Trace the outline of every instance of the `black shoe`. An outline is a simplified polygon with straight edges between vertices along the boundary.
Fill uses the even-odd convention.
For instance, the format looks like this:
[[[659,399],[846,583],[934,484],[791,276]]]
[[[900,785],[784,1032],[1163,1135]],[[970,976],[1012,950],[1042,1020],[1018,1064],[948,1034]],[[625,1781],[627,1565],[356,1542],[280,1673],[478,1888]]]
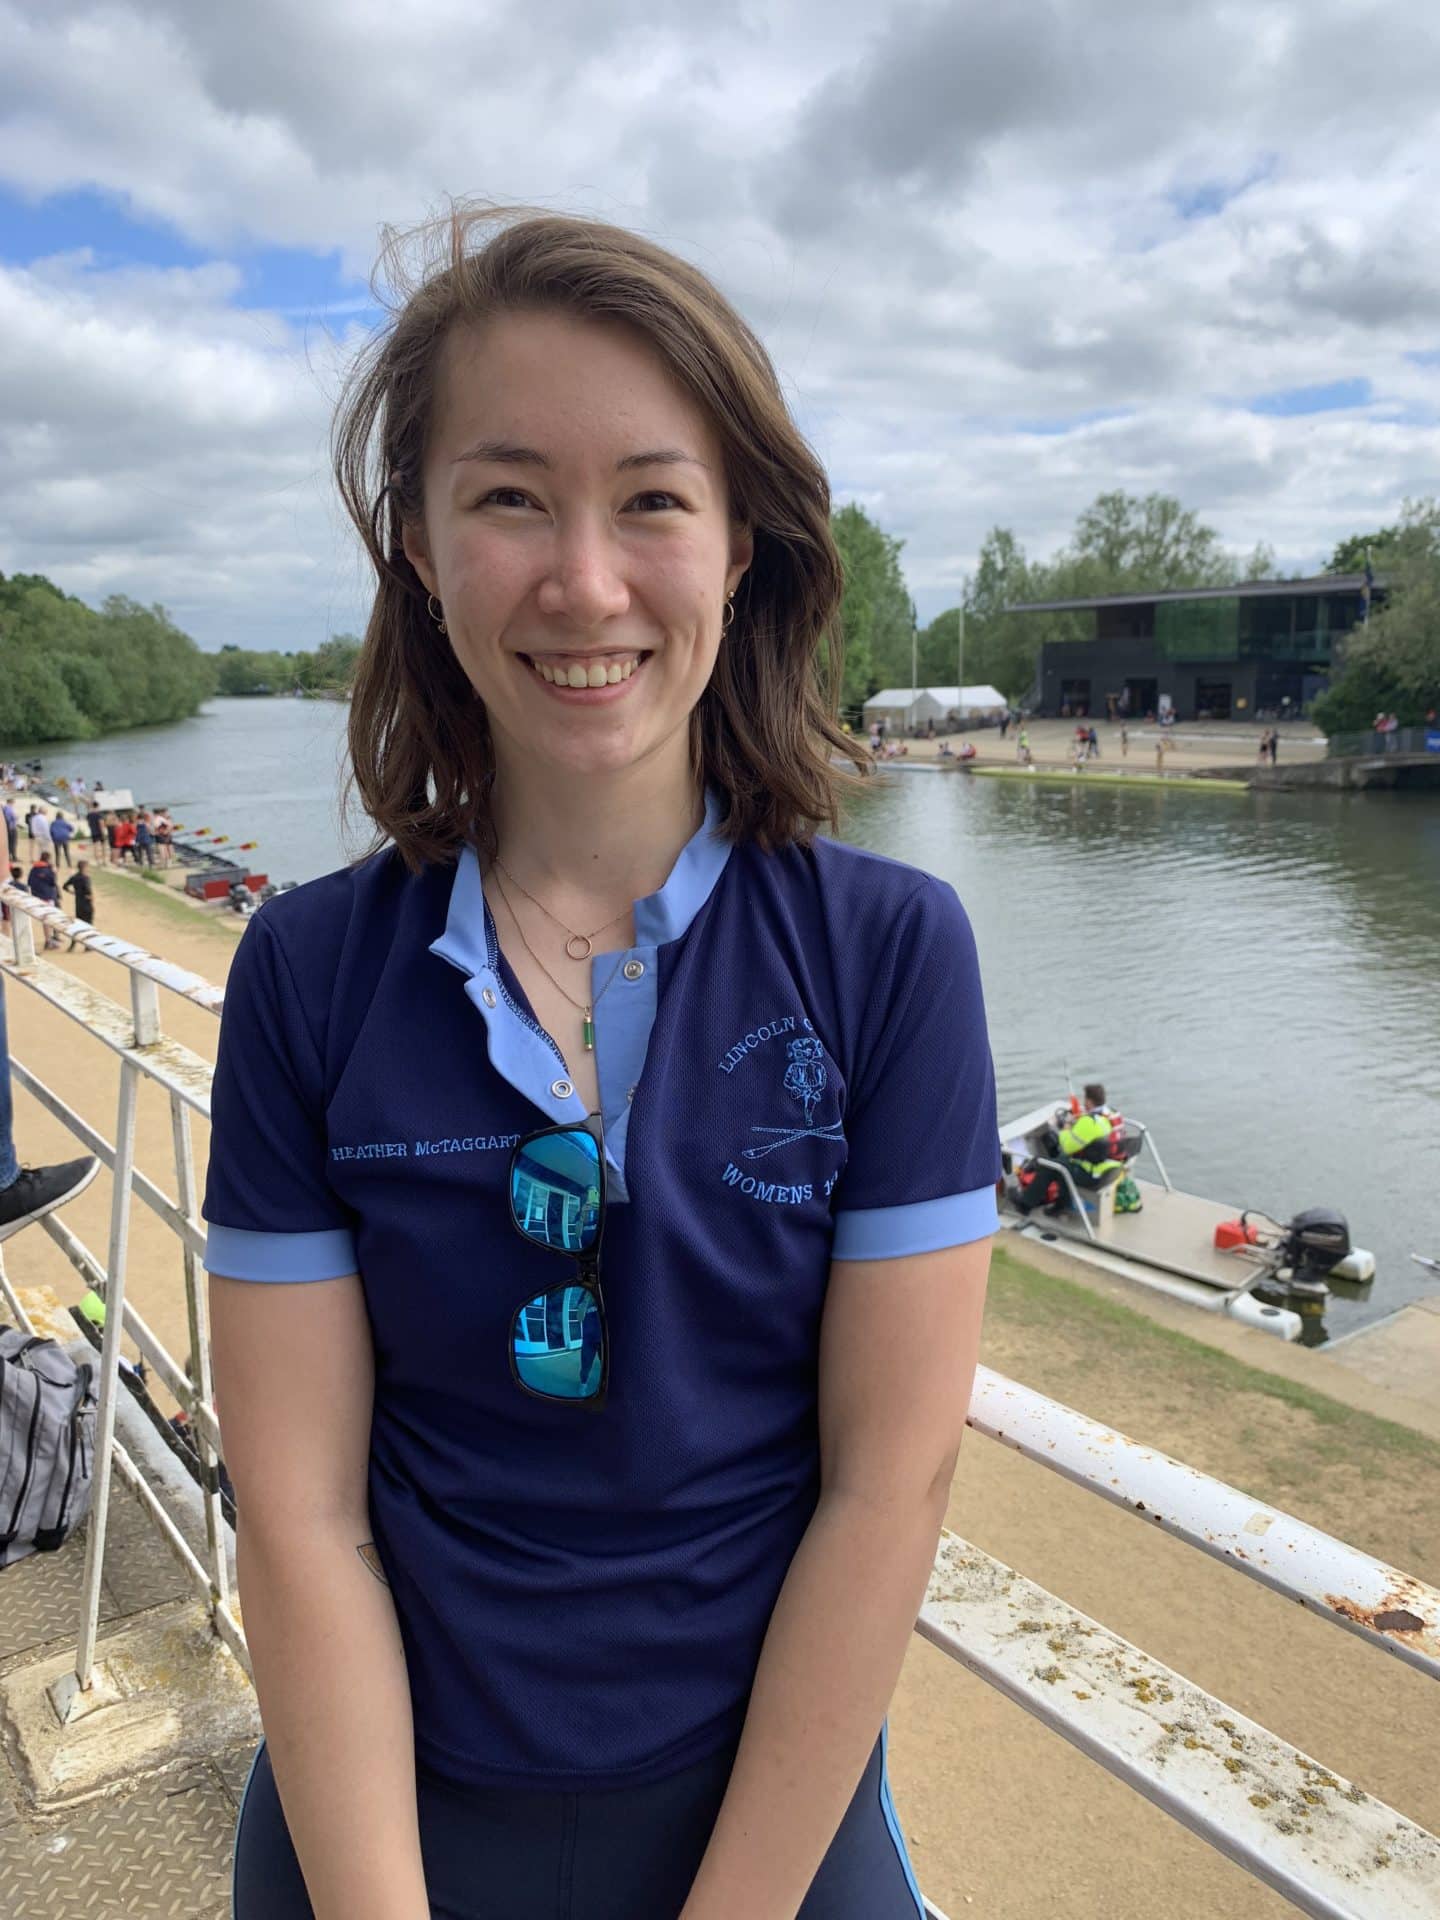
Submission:
[[[54,1165],[23,1169],[15,1182],[8,1188],[0,1191],[0,1242],[76,1197],[89,1185],[99,1170],[100,1161],[92,1155]]]

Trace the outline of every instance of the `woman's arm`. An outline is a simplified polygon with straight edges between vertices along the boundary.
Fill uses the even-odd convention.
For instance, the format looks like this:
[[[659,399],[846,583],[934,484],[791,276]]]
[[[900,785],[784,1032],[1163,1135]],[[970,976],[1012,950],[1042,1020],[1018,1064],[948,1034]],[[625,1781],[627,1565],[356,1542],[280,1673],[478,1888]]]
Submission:
[[[821,1500],[789,1568],[770,1621],[729,1786],[681,1920],[793,1920],[849,1806],[886,1715],[933,1564],[973,1385],[991,1245],[989,1240],[891,1260],[841,1260],[832,1264],[820,1348]]]
[[[236,1491],[239,1593],[270,1760],[316,1920],[429,1920],[419,1838],[409,1681],[393,1601],[383,1580],[368,1524],[368,1458],[373,1399],[373,1347],[360,1282],[354,1276],[293,1284],[209,1277],[217,1409],[221,1415],[223,1454]]]

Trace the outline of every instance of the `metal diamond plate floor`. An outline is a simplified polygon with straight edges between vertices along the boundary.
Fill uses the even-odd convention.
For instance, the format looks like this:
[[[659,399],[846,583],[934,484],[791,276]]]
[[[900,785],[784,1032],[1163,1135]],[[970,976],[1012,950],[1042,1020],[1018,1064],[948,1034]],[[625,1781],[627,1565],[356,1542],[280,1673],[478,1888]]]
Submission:
[[[79,1920],[79,1916],[139,1920],[229,1920],[232,1841],[238,1806],[254,1748],[247,1746],[202,1762],[187,1761],[59,1813],[38,1815],[24,1802],[8,1746],[0,1738],[0,1916],[7,1920]],[[0,1677],[73,1646],[77,1635],[86,1538],[83,1526],[56,1554],[35,1554],[0,1573]],[[133,1496],[117,1483],[112,1488],[100,1625],[101,1641],[149,1609],[171,1606],[188,1593],[185,1580]]]
[[[70,1920],[85,1916],[124,1916],[147,1920],[227,1920],[230,1913],[230,1866],[236,1804],[217,1767],[189,1766],[146,1782],[128,1794],[100,1799],[45,1822],[28,1821],[8,1807],[0,1815],[0,1911],[7,1920]]]

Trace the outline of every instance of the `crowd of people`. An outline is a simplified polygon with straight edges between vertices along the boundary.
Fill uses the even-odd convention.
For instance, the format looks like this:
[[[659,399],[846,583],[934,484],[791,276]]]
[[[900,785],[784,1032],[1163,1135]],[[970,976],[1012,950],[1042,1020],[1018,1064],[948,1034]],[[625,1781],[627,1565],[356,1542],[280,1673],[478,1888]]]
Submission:
[[[98,802],[104,788],[80,780],[58,781],[54,786],[66,789],[77,816],[84,811],[83,829],[68,813],[40,799],[32,790],[33,768],[0,761],[0,784],[10,792],[0,803],[6,842],[6,872],[11,883],[56,907],[64,906],[63,892],[73,895],[73,918],[96,925],[93,866],[167,868],[175,862],[174,826],[166,810],[156,807],[107,808]],[[46,923],[44,948],[57,949],[63,942],[53,927]],[[85,846],[88,833],[88,857],[72,851],[72,842]],[[75,951],[81,943],[71,937],[68,950]],[[61,869],[73,870],[61,881]]]

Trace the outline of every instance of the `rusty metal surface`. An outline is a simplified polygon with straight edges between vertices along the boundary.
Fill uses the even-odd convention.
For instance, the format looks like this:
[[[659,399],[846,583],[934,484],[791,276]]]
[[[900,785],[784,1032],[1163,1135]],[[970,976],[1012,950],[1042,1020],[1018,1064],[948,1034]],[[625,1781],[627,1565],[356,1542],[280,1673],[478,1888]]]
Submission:
[[[50,925],[60,935],[78,940],[88,951],[97,952],[213,1014],[218,1015],[223,1005],[224,989],[130,941],[95,930],[89,923],[71,918],[62,909],[50,907],[27,892],[7,884],[0,887],[0,895],[11,908],[25,914],[32,921]]]
[[[134,1046],[134,1024],[131,1010],[59,967],[39,959],[25,970],[0,962],[0,970],[13,985],[30,990],[85,1028],[93,1037],[137,1067],[143,1074],[181,1096],[194,1110],[209,1116],[209,1091],[214,1065],[168,1036],[143,1047]]]
[[[1440,1678],[1440,1591],[1354,1547],[1154,1449],[1148,1448],[982,1365],[977,1370],[968,1421],[971,1426],[1307,1607],[1432,1677]]]
[[[945,1533],[916,1630],[1315,1920],[1440,1920],[1440,1839],[969,1543]]]
[[[228,1920],[235,1809],[228,1789],[213,1765],[192,1763],[145,1780],[123,1795],[99,1798],[44,1820],[27,1818],[22,1809],[0,1833],[0,1912],[9,1920],[90,1920],[95,1916],[126,1916],[128,1920]],[[0,1802],[4,1797],[4,1768],[0,1765]]]

